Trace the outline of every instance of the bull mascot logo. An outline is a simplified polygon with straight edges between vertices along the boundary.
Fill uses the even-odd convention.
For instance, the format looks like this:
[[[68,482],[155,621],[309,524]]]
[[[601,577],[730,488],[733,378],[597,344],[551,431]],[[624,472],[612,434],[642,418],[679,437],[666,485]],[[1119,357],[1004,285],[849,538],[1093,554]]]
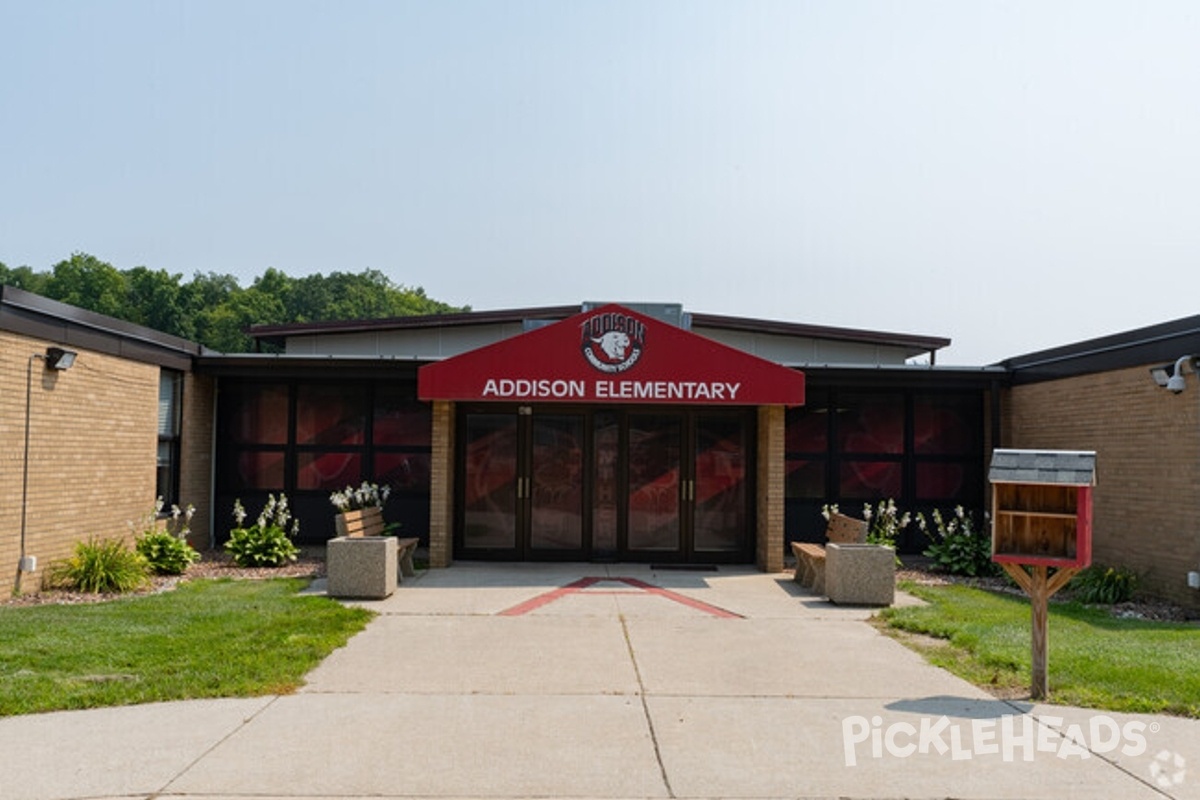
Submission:
[[[625,314],[607,313],[589,318],[582,326],[582,352],[592,366],[604,373],[621,373],[632,367],[640,358],[644,345],[645,325],[634,318]]]

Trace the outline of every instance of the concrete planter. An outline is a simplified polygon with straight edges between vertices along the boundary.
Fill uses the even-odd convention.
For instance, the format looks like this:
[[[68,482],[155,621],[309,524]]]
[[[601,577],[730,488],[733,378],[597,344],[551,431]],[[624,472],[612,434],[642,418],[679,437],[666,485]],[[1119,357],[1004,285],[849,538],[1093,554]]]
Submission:
[[[894,602],[895,584],[895,553],[892,548],[880,545],[864,544],[840,544],[831,542],[826,547],[825,592],[831,601],[838,604],[888,606]]]
[[[372,536],[368,537],[337,537],[327,542],[327,591],[330,596],[347,598],[380,599],[390,596],[397,589],[398,553],[395,537]]]

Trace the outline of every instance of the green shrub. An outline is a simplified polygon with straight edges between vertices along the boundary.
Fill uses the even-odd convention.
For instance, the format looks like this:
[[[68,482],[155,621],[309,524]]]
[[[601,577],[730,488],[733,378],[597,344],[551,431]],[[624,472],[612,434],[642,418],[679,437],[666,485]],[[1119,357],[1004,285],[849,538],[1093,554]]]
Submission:
[[[234,515],[237,525],[230,533],[230,538],[224,547],[232,556],[236,564],[241,567],[278,567],[297,559],[298,549],[292,540],[299,528],[299,520],[292,520],[290,533],[287,526],[291,516],[285,495],[281,493],[278,500],[272,495],[268,495],[268,502],[252,527],[243,527],[246,513],[239,500],[235,500]]]
[[[183,539],[167,531],[151,531],[140,536],[136,543],[136,551],[146,560],[152,572],[162,575],[180,575],[193,563],[199,560],[200,554]]]
[[[154,508],[139,524],[131,523],[135,538],[135,549],[147,562],[152,572],[162,575],[180,575],[192,564],[200,559],[200,554],[187,543],[190,520],[194,514],[194,507],[190,505],[183,509],[173,504],[168,519],[164,519],[160,528],[160,517],[165,503],[160,496],[156,501]]]
[[[946,519],[937,508],[932,513],[933,524],[932,530],[923,515],[917,514],[919,528],[928,534],[931,542],[923,554],[933,559],[938,568],[950,574],[979,577],[995,575],[999,570],[991,558],[991,542],[987,530],[985,514],[983,527],[977,525],[975,515],[964,510],[962,506],[957,506],[953,517]]]
[[[1068,586],[1076,600],[1083,603],[1102,604],[1114,604],[1130,601],[1137,585],[1138,577],[1136,573],[1125,567],[1106,567],[1102,565],[1094,565],[1083,570],[1071,579]]]
[[[273,525],[262,527],[256,525],[248,528],[236,528],[230,531],[230,539],[225,543],[225,548],[232,556],[237,565],[244,568],[257,567],[278,567],[297,559],[298,549],[283,529]]]
[[[144,558],[120,539],[99,540],[93,538],[76,544],[74,554],[67,560],[53,564],[47,577],[52,585],[93,593],[122,593],[138,589],[146,585],[149,579],[149,567]]]

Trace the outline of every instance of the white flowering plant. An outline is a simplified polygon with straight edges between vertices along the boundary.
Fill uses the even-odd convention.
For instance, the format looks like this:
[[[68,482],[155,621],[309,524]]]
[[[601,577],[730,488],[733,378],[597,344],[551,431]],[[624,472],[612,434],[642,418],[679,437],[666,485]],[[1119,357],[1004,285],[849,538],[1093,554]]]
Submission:
[[[902,512],[897,506],[894,499],[889,498],[878,503],[874,507],[868,503],[864,503],[863,510],[863,517],[868,523],[867,543],[882,544],[895,547],[900,534],[912,522],[912,515],[907,512]]]
[[[269,493],[267,502],[256,519],[255,524],[248,527],[243,526],[248,515],[239,498],[235,500],[233,511],[236,527],[231,530],[225,549],[233,556],[235,563],[242,567],[278,567],[297,559],[299,551],[293,541],[299,530],[299,520],[292,517],[286,495],[281,492],[278,498]]]
[[[913,518],[909,512],[901,511],[891,497],[878,503],[874,506],[864,502],[863,515],[868,524],[867,543],[872,544],[884,545],[896,550],[899,536],[911,523]],[[895,559],[898,566],[902,563],[898,555]]]
[[[146,561],[153,572],[162,575],[179,575],[186,571],[187,567],[199,560],[201,555],[186,541],[190,530],[190,521],[196,511],[190,503],[185,509],[173,504],[169,515],[163,520],[165,503],[162,497],[158,497],[152,511],[139,523],[129,523],[134,530],[135,549]]]
[[[989,515],[966,511],[962,505],[955,507],[953,515],[944,515],[937,508],[932,511],[932,526],[921,513],[917,515],[918,526],[931,540],[923,554],[933,559],[940,569],[951,574],[974,576],[988,576],[997,574],[998,568],[991,559],[991,543],[989,534]]]
[[[390,486],[386,485],[381,486],[364,480],[359,487],[349,486],[340,491],[334,492],[330,495],[330,501],[339,512],[358,510],[370,507],[377,507],[382,509],[391,491]]]

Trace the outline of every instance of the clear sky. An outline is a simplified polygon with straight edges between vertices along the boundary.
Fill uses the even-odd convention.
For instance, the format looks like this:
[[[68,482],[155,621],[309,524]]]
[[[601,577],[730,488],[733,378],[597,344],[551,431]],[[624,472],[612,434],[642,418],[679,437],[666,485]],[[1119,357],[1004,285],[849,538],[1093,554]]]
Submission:
[[[1200,8],[1197,2],[975,2],[502,0],[402,2],[0,0],[0,263],[44,269],[80,250],[125,269],[143,265],[189,276],[196,271],[235,274],[245,285],[269,266],[294,275],[373,268],[445,302],[487,309],[609,300],[680,302],[691,311],[950,337],[938,363],[975,364],[1200,313]]]

